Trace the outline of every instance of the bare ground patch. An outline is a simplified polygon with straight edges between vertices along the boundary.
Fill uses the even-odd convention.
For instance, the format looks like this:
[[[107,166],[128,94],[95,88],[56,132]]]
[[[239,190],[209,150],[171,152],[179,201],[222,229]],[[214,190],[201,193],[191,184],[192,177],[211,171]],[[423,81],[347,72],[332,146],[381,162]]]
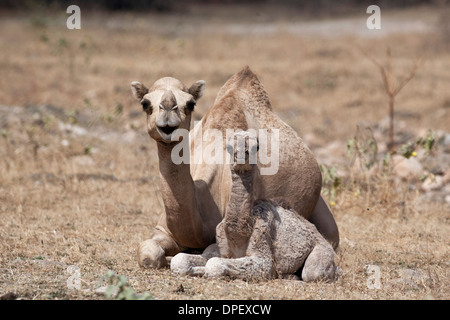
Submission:
[[[450,97],[448,93],[450,57],[431,38],[420,33],[395,34],[375,39],[365,39],[348,35],[330,39],[314,35],[288,32],[286,28],[277,28],[273,34],[249,34],[243,36],[211,29],[212,35],[172,30],[174,20],[179,28],[190,23],[182,17],[158,17],[160,32],[156,32],[141,16],[86,17],[86,26],[78,33],[71,33],[58,25],[59,18],[49,15],[39,27],[31,17],[18,16],[0,21],[2,43],[11,43],[0,52],[0,104],[0,295],[11,292],[23,299],[104,299],[103,294],[95,292],[108,269],[126,276],[136,292],[149,292],[158,299],[449,299],[449,205],[445,197],[448,181],[432,193],[422,190],[423,181],[399,179],[382,171],[350,175],[353,163],[347,155],[346,142],[355,135],[356,125],[367,125],[376,131],[387,115],[387,106],[378,72],[358,50],[358,45],[382,58],[387,45],[391,47],[398,74],[402,74],[418,56],[425,55],[428,61],[397,99],[397,128],[410,136],[398,137],[400,144],[414,139],[431,129],[445,137],[436,149],[442,160],[449,152],[444,140],[448,132]],[[197,119],[207,111],[221,85],[245,64],[249,64],[267,88],[275,110],[303,136],[321,163],[340,165],[342,182],[333,200],[333,210],[342,237],[336,260],[343,273],[336,282],[311,284],[281,279],[256,283],[225,279],[219,280],[173,277],[168,270],[141,270],[136,260],[137,244],[148,237],[163,208],[160,194],[156,148],[145,133],[145,117],[131,95],[128,84],[134,80],[150,83],[161,76],[173,75],[187,82],[203,79],[208,83],[205,95],[197,107]],[[68,282],[74,274],[74,269],[80,272],[80,289],[71,289]],[[437,166],[418,154],[424,170]],[[449,165],[437,160],[443,169],[433,175],[443,177]],[[114,19],[128,19],[128,24],[113,24]],[[380,283],[373,289],[374,276]],[[431,9],[426,15],[439,14]],[[203,23],[192,28],[204,28]],[[385,140],[378,138],[381,147]]]

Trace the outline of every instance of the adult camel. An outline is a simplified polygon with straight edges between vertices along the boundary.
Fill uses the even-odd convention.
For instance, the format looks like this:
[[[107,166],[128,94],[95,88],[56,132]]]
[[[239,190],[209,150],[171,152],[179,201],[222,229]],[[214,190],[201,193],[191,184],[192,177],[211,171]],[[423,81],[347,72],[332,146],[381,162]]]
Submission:
[[[276,137],[275,145],[268,139],[259,138],[261,147],[269,152],[277,152],[277,171],[262,175],[255,183],[255,199],[270,199],[282,197],[288,201],[294,210],[314,224],[318,231],[336,248],[339,243],[339,232],[333,216],[320,194],[322,182],[320,170],[316,159],[297,133],[274,113],[268,96],[262,84],[249,67],[244,67],[241,71],[231,77],[220,90],[213,105],[202,119],[189,134],[181,138],[176,132],[190,130],[192,113],[196,103],[204,93],[205,82],[201,80],[188,87],[175,78],[167,77],[159,79],[149,88],[135,81],[130,84],[134,97],[139,101],[147,115],[147,127],[149,135],[157,144],[161,182],[161,192],[165,209],[154,229],[153,237],[140,243],[138,250],[138,261],[140,266],[145,267],[161,268],[168,265],[168,257],[189,249],[203,249],[215,242],[216,228],[224,216],[230,196],[232,183],[230,167],[227,162],[199,161],[194,160],[194,148],[200,148],[206,154],[210,154],[217,143],[216,139],[205,140],[204,136],[208,131],[221,132],[223,139],[221,145],[225,154],[227,130],[265,130],[268,137]],[[179,152],[179,143],[187,143],[190,147],[190,161],[173,161],[173,155]],[[258,167],[261,172],[273,165],[258,159]]]

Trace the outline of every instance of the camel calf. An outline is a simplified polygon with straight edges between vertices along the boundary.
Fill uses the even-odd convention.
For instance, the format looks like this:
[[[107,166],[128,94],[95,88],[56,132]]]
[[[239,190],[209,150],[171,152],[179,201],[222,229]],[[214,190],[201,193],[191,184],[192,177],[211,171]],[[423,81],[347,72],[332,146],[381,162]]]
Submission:
[[[258,145],[256,137],[251,136],[249,132],[243,131],[235,134],[233,138],[227,142],[227,149],[233,160],[230,167],[232,176],[232,190],[224,218],[216,228],[216,244],[210,245],[201,256],[182,253],[177,254],[171,261],[171,269],[175,274],[192,275],[204,275],[211,278],[226,276],[233,278],[254,279],[269,279],[294,274],[303,267],[301,274],[302,280],[307,281],[334,280],[336,268],[334,261],[334,251],[332,247],[318,231],[315,226],[289,207],[283,200],[266,199],[254,200],[254,186],[258,181],[259,175],[257,165],[248,163],[249,155],[257,152]]]

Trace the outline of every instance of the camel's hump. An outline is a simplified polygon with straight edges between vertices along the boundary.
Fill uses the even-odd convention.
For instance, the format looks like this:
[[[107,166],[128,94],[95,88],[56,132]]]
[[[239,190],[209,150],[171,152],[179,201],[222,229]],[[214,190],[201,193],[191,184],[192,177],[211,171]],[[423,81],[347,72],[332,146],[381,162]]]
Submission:
[[[247,64],[241,71],[240,71],[232,76],[222,87],[219,92],[217,96],[216,101],[217,102],[226,96],[237,96],[243,93],[248,96],[260,107],[265,107],[272,110],[268,95],[264,87],[254,72],[250,68]]]
[[[250,68],[247,64],[242,70],[235,74],[224,84],[223,88],[232,88],[230,87],[241,88],[246,87],[250,82],[255,81],[259,82],[259,80],[255,74]]]

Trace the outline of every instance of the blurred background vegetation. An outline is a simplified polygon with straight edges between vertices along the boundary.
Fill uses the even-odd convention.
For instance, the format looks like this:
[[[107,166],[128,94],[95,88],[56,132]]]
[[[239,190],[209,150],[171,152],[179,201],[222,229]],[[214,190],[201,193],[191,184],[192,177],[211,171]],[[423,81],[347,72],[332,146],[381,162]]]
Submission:
[[[270,4],[274,4],[282,6],[293,7],[313,13],[319,12],[323,13],[325,9],[329,13],[349,12],[354,7],[368,6],[373,4],[381,6],[386,9],[397,8],[404,8],[419,5],[441,5],[449,0],[343,0],[339,1],[327,0],[249,0],[242,1],[234,0],[198,0],[192,1],[170,0],[100,0],[96,1],[82,0],[73,1],[73,0],[60,1],[52,0],[44,0],[40,1],[32,0],[4,0],[0,2],[0,8],[18,10],[34,10],[37,8],[42,7],[58,9],[73,4],[93,9],[116,11],[121,10],[134,11],[149,10],[147,11],[165,12],[184,11],[192,5],[205,5],[244,4],[251,5]]]
[[[304,0],[246,0],[185,0],[100,0],[96,1],[76,0],[0,0],[0,203],[0,296],[5,293],[23,299],[69,299],[142,298],[151,296],[158,299],[448,299],[450,294],[448,242],[450,231],[450,90],[450,0]],[[163,76],[174,76],[188,85],[199,79],[206,80],[207,89],[195,109],[194,120],[199,120],[209,109],[222,85],[246,64],[257,74],[267,91],[275,112],[300,135],[320,162],[323,178],[323,195],[332,208],[342,239],[336,260],[344,274],[335,284],[300,284],[287,280],[259,283],[173,277],[168,269],[143,273],[136,262],[136,248],[149,234],[164,210],[160,186],[158,153],[146,130],[146,115],[131,93],[129,83],[136,80],[148,85]],[[394,88],[403,82],[421,57],[424,62],[395,100],[395,152],[388,152],[389,102],[380,70],[392,71]],[[382,13],[382,30],[368,30],[366,8],[372,4],[380,5]],[[71,30],[66,27],[66,8],[73,3],[81,7],[81,30]],[[382,273],[382,289],[367,289],[366,265],[378,265]],[[82,290],[68,290],[66,268],[74,264],[81,270]]]

